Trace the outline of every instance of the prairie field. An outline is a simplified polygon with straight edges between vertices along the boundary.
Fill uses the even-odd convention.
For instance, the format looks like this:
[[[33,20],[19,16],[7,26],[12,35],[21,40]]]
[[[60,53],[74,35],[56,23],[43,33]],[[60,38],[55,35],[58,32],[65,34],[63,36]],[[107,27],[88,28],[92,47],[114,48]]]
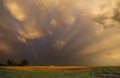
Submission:
[[[120,67],[100,67],[84,66],[1,66],[0,69],[0,78],[99,78],[98,76],[101,74],[109,74],[111,76],[117,76],[115,77],[104,77],[107,78],[120,78]]]
[[[49,70],[47,71],[54,70],[60,70],[58,71],[63,70],[65,71],[70,70],[68,71],[77,70],[75,71],[80,70],[90,70],[94,68],[95,68],[97,67],[87,66],[1,66],[1,68],[9,69],[20,70]]]

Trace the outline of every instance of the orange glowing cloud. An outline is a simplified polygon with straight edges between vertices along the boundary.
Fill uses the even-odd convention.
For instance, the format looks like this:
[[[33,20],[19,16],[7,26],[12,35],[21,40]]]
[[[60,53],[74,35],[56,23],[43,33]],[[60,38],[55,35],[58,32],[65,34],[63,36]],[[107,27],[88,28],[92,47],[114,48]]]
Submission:
[[[6,7],[17,20],[22,21],[26,18],[26,17],[20,6],[14,1],[9,1],[7,0],[5,3]]]

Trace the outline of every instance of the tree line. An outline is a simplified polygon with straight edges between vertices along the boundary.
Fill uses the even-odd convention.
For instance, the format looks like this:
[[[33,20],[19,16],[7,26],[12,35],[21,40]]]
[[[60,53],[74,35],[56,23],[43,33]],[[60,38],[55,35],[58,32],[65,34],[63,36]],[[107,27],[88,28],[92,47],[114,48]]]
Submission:
[[[6,64],[0,63],[0,66],[25,66],[29,64],[29,61],[26,59],[21,60],[20,62],[15,62],[17,61],[8,59],[6,62]]]

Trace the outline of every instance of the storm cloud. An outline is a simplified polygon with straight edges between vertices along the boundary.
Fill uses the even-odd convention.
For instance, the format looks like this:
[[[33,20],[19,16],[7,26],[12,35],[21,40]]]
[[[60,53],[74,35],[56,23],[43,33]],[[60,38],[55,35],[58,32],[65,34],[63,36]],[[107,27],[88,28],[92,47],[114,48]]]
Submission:
[[[30,65],[96,65],[104,62],[103,59],[99,59],[103,56],[106,61],[111,60],[111,62],[109,61],[108,63],[104,63],[104,65],[109,64],[115,65],[120,63],[116,63],[116,60],[120,59],[120,58],[115,59],[117,58],[112,59],[108,57],[114,57],[118,54],[119,54],[119,34],[119,13],[118,9],[119,7],[119,3],[115,1],[113,5],[111,1],[104,0],[104,2],[99,4],[98,8],[97,9],[93,7],[96,6],[96,2],[98,2],[101,0],[93,0],[94,5],[90,7],[89,7],[91,3],[89,1],[85,0],[70,0],[72,1],[66,0],[36,0],[38,1],[30,0],[0,0],[0,61],[3,62],[7,60],[8,59],[13,59],[20,60],[24,58],[28,59],[30,61]],[[112,9],[107,11],[112,13],[114,14],[106,14],[107,10],[103,11],[101,10],[107,9]],[[94,14],[93,11],[97,11],[97,14]],[[109,7],[107,3],[111,4]],[[117,52],[113,52],[116,51],[117,49]],[[102,11],[103,13],[100,12]],[[109,16],[112,15],[114,16]]]

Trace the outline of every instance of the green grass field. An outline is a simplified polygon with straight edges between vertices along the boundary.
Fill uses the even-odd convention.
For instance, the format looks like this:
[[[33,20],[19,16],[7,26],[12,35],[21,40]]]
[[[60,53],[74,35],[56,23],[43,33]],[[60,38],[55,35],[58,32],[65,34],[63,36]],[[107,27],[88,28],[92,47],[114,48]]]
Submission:
[[[109,74],[120,75],[120,68],[116,67],[117,68],[109,67],[97,67],[89,70],[88,68],[84,69],[77,68],[80,70],[76,70],[76,67],[75,70],[73,68],[70,70],[63,68],[64,69],[66,70],[60,70],[62,68],[59,68],[59,70],[53,70],[54,68],[54,66],[51,70],[51,68],[49,69],[45,69],[39,68],[37,69],[33,67],[33,70],[32,67],[16,67],[18,68],[10,67],[11,68],[7,67],[9,68],[3,67],[1,67],[0,70],[0,78],[97,78],[93,75],[100,74]]]

